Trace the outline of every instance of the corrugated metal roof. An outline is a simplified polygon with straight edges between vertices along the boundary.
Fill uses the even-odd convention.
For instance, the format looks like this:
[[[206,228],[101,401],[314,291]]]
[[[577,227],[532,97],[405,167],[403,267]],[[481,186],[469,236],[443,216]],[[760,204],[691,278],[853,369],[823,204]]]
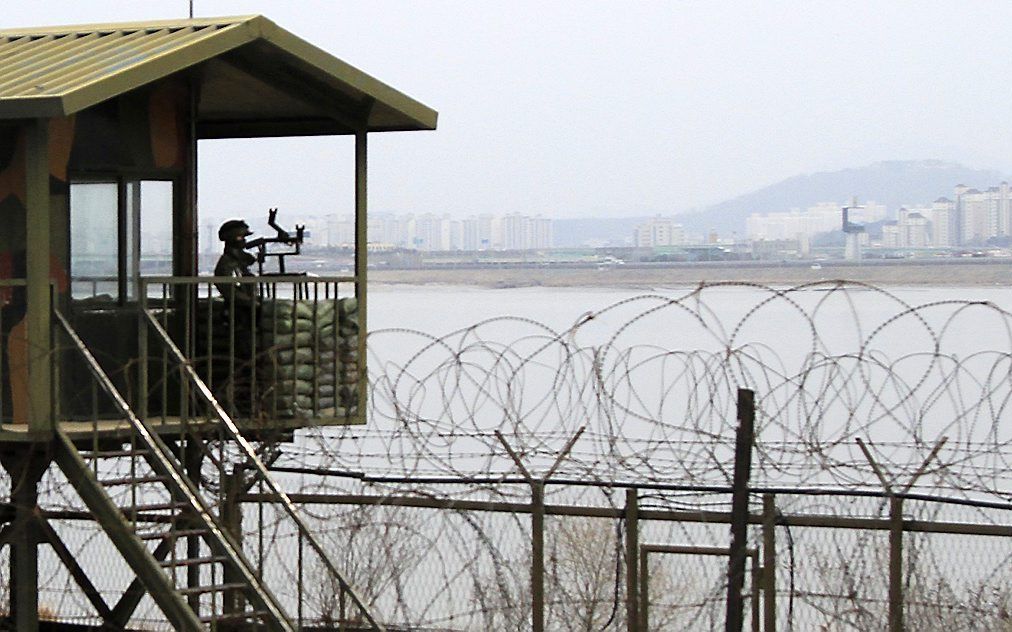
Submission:
[[[435,129],[436,112],[273,24],[262,16],[237,17],[5,30],[0,28],[0,118],[46,117],[67,115],[170,75],[222,57],[229,62],[215,66],[220,74],[241,69],[242,73],[326,111],[332,102],[333,115],[348,124],[348,112],[361,113],[369,131]],[[239,123],[256,123],[258,114],[250,103]],[[277,107],[260,112],[260,119],[279,119]],[[278,72],[278,66],[296,69],[298,79],[292,80],[286,71]],[[305,114],[293,110],[289,121]]]

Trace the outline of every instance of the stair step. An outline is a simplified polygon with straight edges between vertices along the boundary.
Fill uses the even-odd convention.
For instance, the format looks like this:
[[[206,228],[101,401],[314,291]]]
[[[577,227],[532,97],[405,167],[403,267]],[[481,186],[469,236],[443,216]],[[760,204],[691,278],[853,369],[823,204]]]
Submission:
[[[207,556],[209,557],[191,558],[186,558],[171,560],[166,560],[159,562],[160,566],[167,568],[174,567],[190,566],[217,563],[222,563],[228,561],[228,558],[224,556]]]
[[[105,458],[129,456],[145,456],[149,454],[148,449],[133,449],[131,450],[116,450],[102,451],[84,450],[80,451],[80,454],[85,457],[94,457]]]
[[[126,515],[137,513],[145,513],[157,511],[173,510],[188,507],[188,503],[178,502],[170,502],[166,503],[159,503],[144,505],[137,505],[121,507],[121,511]]]
[[[160,532],[137,534],[140,539],[145,540],[159,540],[169,538],[177,539],[182,537],[193,536],[205,536],[208,532],[204,529],[183,529],[179,530],[172,530]]]
[[[202,623],[210,623],[226,621],[231,621],[251,619],[260,619],[269,615],[264,611],[251,611],[249,612],[225,613],[200,617],[199,621]]]
[[[106,487],[135,484],[142,484],[164,482],[168,480],[167,477],[152,475],[151,476],[129,477],[118,478],[99,480],[100,484]]]
[[[248,585],[243,583],[229,583],[225,584],[200,586],[189,588],[180,588],[176,591],[184,595],[201,594],[213,592],[221,592],[227,590],[238,590],[248,588]]]

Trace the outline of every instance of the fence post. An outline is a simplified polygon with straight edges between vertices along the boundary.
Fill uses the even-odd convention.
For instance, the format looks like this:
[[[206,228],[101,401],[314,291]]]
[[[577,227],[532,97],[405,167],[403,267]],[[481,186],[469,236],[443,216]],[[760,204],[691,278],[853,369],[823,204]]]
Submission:
[[[639,632],[637,609],[639,588],[638,583],[638,561],[639,544],[638,521],[638,490],[634,488],[626,489],[625,520],[626,526],[627,602],[627,632]]]
[[[761,632],[761,623],[762,621],[760,592],[762,583],[761,574],[763,570],[760,565],[759,558],[759,552],[754,548],[751,553],[750,578],[750,598],[751,620],[751,632]]]
[[[763,521],[762,525],[763,535],[763,556],[762,569],[763,591],[763,626],[764,632],[776,632],[776,541],[775,537],[776,519],[775,496],[767,493],[763,495]]]
[[[242,510],[240,496],[244,491],[244,469],[240,466],[236,466],[232,473],[226,475],[222,480],[224,498],[220,511],[220,515],[223,525],[230,535],[238,542],[242,542],[243,537],[242,526]],[[228,589],[223,593],[223,614],[235,614],[244,610],[243,595],[241,590],[235,589]],[[240,581],[235,570],[228,565],[224,565],[222,580],[223,584],[234,584]]]
[[[639,568],[640,604],[638,611],[638,623],[640,632],[647,632],[649,629],[649,567],[648,569],[649,557],[647,551],[641,548]]]
[[[533,632],[544,632],[544,519],[545,515],[544,496],[544,481],[540,480],[531,481],[532,501],[532,569],[531,573],[532,593],[532,622]]]
[[[532,590],[532,632],[544,632],[544,521],[545,515],[544,490],[546,481],[550,479],[587,427],[583,426],[571,437],[543,478],[535,479],[524,465],[520,457],[511,447],[500,431],[496,430],[494,434],[516,465],[531,488],[532,558],[531,580]]]
[[[902,497],[890,496],[889,564],[889,632],[903,632],[904,628],[903,617],[904,613],[903,592],[903,555],[902,550],[903,530]]]
[[[747,389],[738,389],[737,414],[739,423],[736,434],[731,520],[731,541],[727,577],[728,581],[727,588],[725,632],[741,632],[743,624],[744,601],[742,591],[744,586],[749,492],[748,485],[751,466],[751,452],[754,439],[754,392]]]

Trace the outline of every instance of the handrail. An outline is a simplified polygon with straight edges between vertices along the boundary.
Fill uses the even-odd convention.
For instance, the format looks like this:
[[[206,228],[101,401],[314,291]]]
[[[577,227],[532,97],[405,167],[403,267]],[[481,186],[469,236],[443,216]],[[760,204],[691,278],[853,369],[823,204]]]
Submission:
[[[345,580],[323,548],[312,535],[308,525],[303,521],[289,497],[277,484],[253,448],[242,434],[228,413],[223,409],[206,384],[197,373],[192,364],[184,355],[158,320],[148,310],[143,310],[143,317],[160,338],[162,342],[181,367],[190,382],[214,413],[229,436],[240,448],[266,485],[277,498],[287,514],[294,520],[301,535],[305,537],[324,563],[330,573],[337,579],[342,590],[350,596],[353,602],[371,625],[380,632],[385,632],[385,628],[376,621],[349,583]]]
[[[357,277],[348,275],[338,276],[290,275],[274,275],[266,274],[261,276],[240,277],[226,276],[145,276],[141,278],[145,285],[191,285],[197,283],[208,284],[225,283],[254,285],[258,284],[311,282],[318,283],[356,283]]]
[[[228,548],[229,555],[235,560],[248,585],[255,587],[273,617],[284,625],[290,625],[287,617],[272,595],[265,588],[226,534],[212,517],[210,509],[205,503],[190,479],[179,471],[175,459],[168,457],[169,449],[155,432],[137,416],[99,364],[83,341],[63,314],[54,308],[53,313],[78,352],[82,355],[91,374],[145,443],[152,448],[151,453],[157,461],[162,474],[169,479],[189,504],[195,515],[199,516],[205,528],[224,546]]]

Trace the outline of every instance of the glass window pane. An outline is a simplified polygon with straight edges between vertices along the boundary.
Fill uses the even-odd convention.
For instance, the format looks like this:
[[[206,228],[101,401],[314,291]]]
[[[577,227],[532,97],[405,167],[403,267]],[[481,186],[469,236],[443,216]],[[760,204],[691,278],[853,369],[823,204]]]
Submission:
[[[115,301],[118,297],[118,188],[116,182],[72,183],[70,189],[71,258],[72,296],[76,298],[97,298]]]
[[[142,181],[141,186],[141,237],[140,270],[142,275],[170,275],[172,271],[173,237],[173,183],[169,181]]]

